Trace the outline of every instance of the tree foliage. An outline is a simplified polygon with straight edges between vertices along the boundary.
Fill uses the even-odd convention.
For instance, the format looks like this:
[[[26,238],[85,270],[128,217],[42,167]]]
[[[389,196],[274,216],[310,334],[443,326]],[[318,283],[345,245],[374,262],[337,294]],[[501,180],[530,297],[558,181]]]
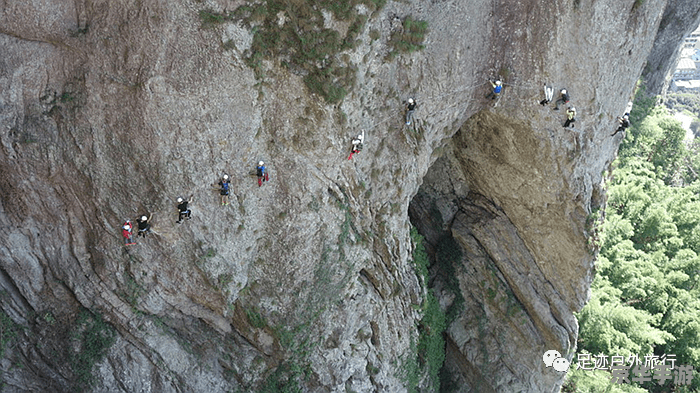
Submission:
[[[591,300],[578,316],[580,325],[579,353],[629,356],[636,355],[643,361],[645,355],[676,355],[676,365],[690,365],[700,369],[700,181],[697,175],[700,170],[700,156],[697,142],[686,146],[684,128],[668,114],[667,108],[655,107],[649,99],[635,101],[638,107],[631,115],[633,124],[620,148],[619,157],[608,185],[608,205],[600,236],[601,244],[596,276],[593,283]],[[569,376],[567,386],[576,386],[577,391],[608,391],[601,379],[606,373],[578,370]],[[652,392],[669,391],[670,381],[662,387],[653,381],[640,386]],[[688,391],[700,391],[700,378],[694,378]]]

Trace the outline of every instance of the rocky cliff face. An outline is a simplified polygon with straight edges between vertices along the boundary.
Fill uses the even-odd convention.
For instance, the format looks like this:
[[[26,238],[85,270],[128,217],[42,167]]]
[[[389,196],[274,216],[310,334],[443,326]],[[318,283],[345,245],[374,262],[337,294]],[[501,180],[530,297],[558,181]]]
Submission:
[[[647,87],[647,93],[651,95],[664,95],[678,62],[683,39],[699,26],[700,22],[700,3],[693,1],[681,1],[670,2],[665,9],[651,52],[648,57],[647,64],[643,72]]]
[[[0,158],[2,190],[0,197],[0,278],[2,301],[4,391],[254,391],[286,385],[313,392],[431,390],[426,378],[409,379],[407,365],[414,358],[421,304],[426,292],[412,265],[408,214],[426,238],[434,261],[431,283],[446,310],[456,310],[447,331],[446,368],[460,391],[557,391],[564,376],[541,364],[542,352],[553,348],[571,357],[578,332],[573,312],[584,306],[593,272],[594,249],[588,246],[587,216],[604,205],[603,174],[614,157],[618,141],[609,137],[616,116],[624,109],[652,45],[667,1],[476,1],[460,0],[356,5],[356,14],[368,18],[351,46],[304,69],[292,60],[300,51],[284,49],[251,63],[251,49],[260,43],[254,33],[265,26],[292,27],[306,31],[327,31],[302,24],[316,17],[325,28],[348,33],[353,26],[329,10],[316,14],[298,2],[268,3],[266,23],[236,0],[177,1],[0,2]],[[306,88],[304,76],[340,58],[352,73],[345,99],[332,105]],[[407,16],[429,22],[424,50],[390,57],[390,39]],[[575,129],[562,129],[564,114],[537,105],[544,82],[569,90],[579,113]],[[123,220],[151,213],[154,233],[126,248],[119,234]],[[489,89],[485,79],[501,74],[508,84],[497,105],[483,98]],[[213,184],[226,172],[232,177],[231,205],[221,206]],[[194,195],[192,220],[177,225],[176,197]],[[409,95],[418,99],[415,125],[403,126],[403,102]],[[361,128],[367,131],[365,150],[348,161],[350,140]],[[259,188],[253,170],[257,160],[265,160],[272,179]],[[299,8],[312,16],[297,19]]]

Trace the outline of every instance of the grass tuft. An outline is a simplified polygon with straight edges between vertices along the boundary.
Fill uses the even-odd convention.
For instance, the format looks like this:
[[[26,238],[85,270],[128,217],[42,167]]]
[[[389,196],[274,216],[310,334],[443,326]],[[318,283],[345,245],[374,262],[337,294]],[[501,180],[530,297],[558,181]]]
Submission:
[[[391,61],[399,54],[410,53],[424,49],[423,43],[428,30],[428,22],[420,20],[415,20],[408,15],[403,22],[403,31],[397,31],[393,32],[388,44],[392,48],[387,56],[387,60]]]
[[[261,329],[266,327],[268,325],[266,319],[262,315],[256,307],[252,309],[245,309],[245,313],[250,323],[253,327]]]
[[[202,23],[202,28],[211,28],[215,26],[219,25],[227,21],[233,20],[229,14],[218,13],[208,9],[199,11],[199,16]]]

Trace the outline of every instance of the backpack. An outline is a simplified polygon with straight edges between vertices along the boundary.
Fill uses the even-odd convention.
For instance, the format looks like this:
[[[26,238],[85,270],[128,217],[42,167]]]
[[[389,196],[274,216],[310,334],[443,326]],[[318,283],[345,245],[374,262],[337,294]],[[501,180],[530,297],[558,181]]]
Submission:
[[[229,182],[222,182],[222,190],[224,191],[228,191],[229,189]]]
[[[258,166],[257,169],[257,176],[262,177],[264,173],[264,166]]]

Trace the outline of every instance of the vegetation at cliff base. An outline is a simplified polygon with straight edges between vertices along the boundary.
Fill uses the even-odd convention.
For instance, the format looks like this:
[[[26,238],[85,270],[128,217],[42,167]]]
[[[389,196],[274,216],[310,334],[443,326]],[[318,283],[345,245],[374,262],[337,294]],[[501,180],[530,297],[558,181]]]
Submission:
[[[303,391],[299,385],[299,380],[304,378],[304,371],[296,363],[290,362],[282,362],[268,377],[259,393],[301,393]]]
[[[116,342],[116,333],[113,327],[104,321],[101,315],[93,313],[87,310],[83,310],[80,314],[76,322],[71,339],[71,346],[70,359],[73,372],[80,387],[85,388],[93,385],[94,381],[93,370],[94,366],[102,360],[111,346]]]
[[[694,366],[696,375],[700,366],[700,177],[700,142],[696,139],[690,143],[685,139],[686,132],[664,107],[654,107],[654,99],[645,98],[636,100],[630,119],[632,124],[620,148],[618,160],[608,182],[608,203],[600,233],[600,249],[596,276],[592,285],[592,298],[578,316],[580,327],[578,351],[572,362],[573,368],[562,391],[569,392],[607,391],[700,392],[700,379],[695,375],[690,386],[676,382],[675,378],[660,385],[657,380],[636,382],[634,364],[630,370],[631,384],[615,384],[611,382],[610,364],[613,356],[620,356],[628,366],[637,355],[642,365],[654,357],[670,365],[670,359],[675,358],[675,367],[683,365]],[[575,369],[580,356],[590,356],[594,363],[585,369]]]
[[[16,338],[19,328],[9,316],[2,310],[0,310],[0,359],[4,358],[5,351],[8,345]]]
[[[441,308],[432,290],[428,288],[421,307],[422,317],[418,327],[419,333],[418,343],[412,342],[411,351],[403,361],[402,369],[403,377],[409,392],[414,392],[426,373],[433,388],[431,391],[440,392],[440,381],[439,374],[445,359],[445,343],[443,334],[447,326],[445,313]],[[427,286],[429,260],[423,243],[424,239],[415,228],[411,228],[411,236],[416,247],[413,253],[413,261],[416,272],[424,287]]]
[[[439,240],[436,249],[436,253],[435,262],[438,266],[437,270],[442,277],[445,287],[453,297],[453,300],[446,310],[446,316],[448,325],[457,319],[464,309],[464,297],[461,290],[455,266],[459,266],[459,262],[462,258],[462,252],[460,247],[452,236],[445,236]]]

